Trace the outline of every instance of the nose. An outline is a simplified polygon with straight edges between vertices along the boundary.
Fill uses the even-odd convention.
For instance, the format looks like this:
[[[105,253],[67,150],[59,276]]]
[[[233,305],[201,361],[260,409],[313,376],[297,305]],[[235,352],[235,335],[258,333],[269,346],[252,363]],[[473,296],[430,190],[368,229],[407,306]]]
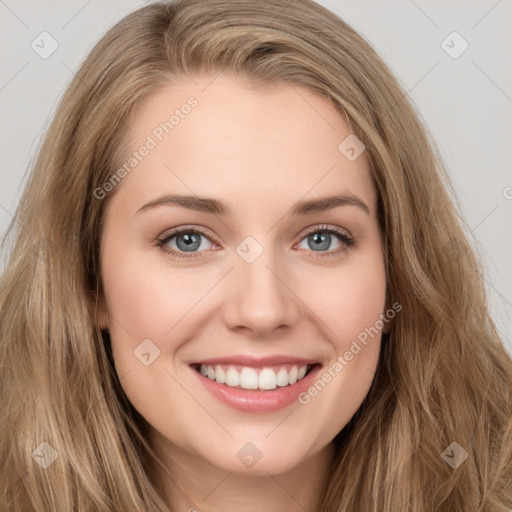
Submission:
[[[254,261],[250,264],[239,257],[235,262],[235,268],[229,274],[226,284],[227,290],[223,306],[224,320],[228,328],[241,331],[245,330],[260,338],[271,335],[275,331],[280,331],[286,327],[291,328],[300,318],[301,303],[300,298],[293,292],[293,283],[290,283],[290,272],[284,270],[284,264],[278,264],[271,250],[266,250]]]

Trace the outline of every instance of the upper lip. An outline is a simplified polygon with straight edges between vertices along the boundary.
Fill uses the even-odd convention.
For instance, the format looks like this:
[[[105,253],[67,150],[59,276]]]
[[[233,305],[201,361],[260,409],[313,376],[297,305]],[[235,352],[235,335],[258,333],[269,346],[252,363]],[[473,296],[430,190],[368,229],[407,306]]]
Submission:
[[[306,365],[313,365],[319,363],[319,360],[299,358],[291,356],[283,355],[268,356],[260,358],[256,358],[252,356],[244,355],[233,355],[227,356],[200,360],[189,363],[191,365],[205,364],[206,365],[227,364],[259,368],[288,364],[296,364],[301,366]]]

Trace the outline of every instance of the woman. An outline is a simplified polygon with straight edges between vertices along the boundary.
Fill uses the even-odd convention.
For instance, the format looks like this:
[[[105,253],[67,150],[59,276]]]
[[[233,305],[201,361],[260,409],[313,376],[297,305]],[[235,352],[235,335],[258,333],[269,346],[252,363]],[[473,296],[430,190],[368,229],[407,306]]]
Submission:
[[[466,237],[463,222],[447,194],[448,178],[416,115],[391,73],[367,43],[339,18],[309,0],[291,2],[235,0],[186,0],[149,5],[125,17],[95,46],[67,90],[50,127],[16,214],[20,227],[1,285],[1,404],[5,417],[0,443],[3,462],[1,510],[164,510],[473,511],[504,511],[512,508],[512,364],[488,313],[481,271]]]

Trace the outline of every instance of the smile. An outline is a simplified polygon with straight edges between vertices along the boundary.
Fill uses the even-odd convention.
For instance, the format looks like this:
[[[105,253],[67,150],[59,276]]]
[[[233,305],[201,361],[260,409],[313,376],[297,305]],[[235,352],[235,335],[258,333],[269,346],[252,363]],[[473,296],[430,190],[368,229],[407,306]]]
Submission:
[[[221,365],[212,365],[202,364],[195,368],[204,376],[220,384],[239,389],[254,390],[273,390],[279,387],[283,387],[293,385],[304,378],[313,365],[281,365],[273,367],[256,368],[245,366]]]
[[[233,409],[247,413],[269,413],[276,412],[298,402],[298,396],[313,384],[323,365],[316,361],[283,356],[277,356],[258,359],[241,356],[227,357],[189,363],[189,367],[204,390],[212,397]]]

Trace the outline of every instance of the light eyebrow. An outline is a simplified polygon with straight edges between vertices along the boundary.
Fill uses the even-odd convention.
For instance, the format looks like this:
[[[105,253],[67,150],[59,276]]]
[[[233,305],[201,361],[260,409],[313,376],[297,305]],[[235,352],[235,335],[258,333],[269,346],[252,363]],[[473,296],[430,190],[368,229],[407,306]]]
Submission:
[[[369,207],[358,197],[352,194],[343,194],[339,195],[329,196],[307,200],[297,202],[292,208],[290,212],[293,215],[306,215],[314,213],[323,212],[337,207],[349,205],[358,207],[370,216],[371,214]]]
[[[232,213],[230,208],[223,202],[212,198],[203,198],[196,196],[174,195],[167,195],[150,202],[141,207],[136,213],[137,214],[146,210],[161,206],[169,206],[176,205],[185,208],[197,211],[219,215],[229,215]]]
[[[141,207],[135,214],[138,214],[146,210],[162,206],[170,206],[175,205],[192,210],[224,216],[233,214],[231,208],[225,203],[219,200],[212,198],[203,198],[196,196],[174,195],[167,195],[150,202]],[[294,204],[290,211],[291,215],[296,215],[303,216],[314,213],[323,212],[337,207],[351,205],[359,208],[369,215],[371,214],[369,207],[359,198],[352,194],[344,194],[318,198],[307,200],[302,200]]]

